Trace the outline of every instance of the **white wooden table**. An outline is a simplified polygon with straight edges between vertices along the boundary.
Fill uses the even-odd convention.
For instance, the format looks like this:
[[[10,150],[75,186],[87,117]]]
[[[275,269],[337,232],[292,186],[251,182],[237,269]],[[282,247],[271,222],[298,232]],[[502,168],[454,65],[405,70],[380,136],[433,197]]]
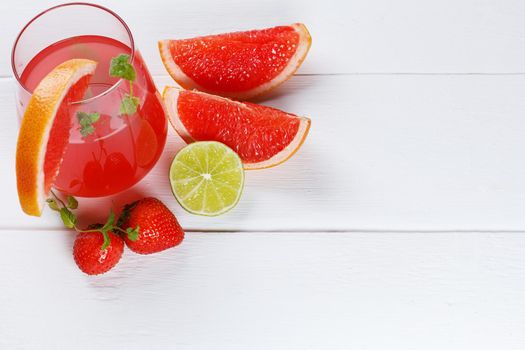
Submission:
[[[185,214],[170,194],[165,175],[169,162],[182,143],[173,133],[157,168],[133,190],[158,197],[169,205],[189,233],[180,247],[152,256],[138,256],[127,251],[118,267],[106,275],[91,278],[80,273],[71,258],[72,236],[49,211],[39,220],[22,215],[16,197],[14,163],[17,128],[9,55],[13,38],[26,21],[56,1],[0,1],[0,110],[4,116],[0,129],[0,194],[0,349],[440,349],[524,349],[525,339],[525,76],[525,2],[520,0],[287,0],[99,1],[117,12],[130,24],[138,45],[160,87],[170,82],[156,52],[156,40],[255,28],[302,21],[307,24],[313,37],[312,51],[299,73],[264,103],[299,114],[310,115],[314,123],[307,142],[293,159],[274,169],[248,173],[245,193],[237,209],[217,219]]]

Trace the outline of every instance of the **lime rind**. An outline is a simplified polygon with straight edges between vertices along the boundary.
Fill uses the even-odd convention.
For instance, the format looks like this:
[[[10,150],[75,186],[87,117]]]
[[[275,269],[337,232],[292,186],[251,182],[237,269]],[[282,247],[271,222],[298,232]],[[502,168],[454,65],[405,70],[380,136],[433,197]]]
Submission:
[[[188,145],[179,151],[173,160],[170,168],[169,177],[172,190],[175,197],[181,206],[187,211],[195,215],[214,216],[223,214],[235,207],[241,197],[244,184],[244,171],[242,162],[238,155],[229,147],[219,142],[211,141],[197,142]]]

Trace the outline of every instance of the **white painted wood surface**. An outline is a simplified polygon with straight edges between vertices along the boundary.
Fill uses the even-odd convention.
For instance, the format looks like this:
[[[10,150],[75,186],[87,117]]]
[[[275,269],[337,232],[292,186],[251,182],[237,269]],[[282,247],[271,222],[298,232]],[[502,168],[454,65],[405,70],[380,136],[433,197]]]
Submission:
[[[173,133],[164,155],[155,170],[131,192],[105,201],[116,205],[140,193],[157,196],[169,205],[189,232],[183,246],[148,258],[127,252],[117,270],[92,279],[79,273],[70,256],[72,238],[49,212],[40,219],[24,217],[18,208],[13,167],[17,127],[8,59],[13,39],[23,24],[39,11],[58,2],[21,0],[0,3],[2,38],[0,42],[0,109],[4,117],[0,133],[1,194],[0,233],[4,249],[0,255],[0,349],[91,349],[95,348],[176,349],[522,349],[525,342],[525,278],[525,184],[525,169],[520,158],[525,145],[525,2],[516,0],[418,0],[329,1],[291,0],[99,1],[118,12],[129,24],[159,86],[169,84],[155,47],[158,38],[181,37],[302,21],[310,28],[314,41],[310,55],[298,74],[263,103],[313,118],[312,132],[301,150],[290,161],[274,169],[249,172],[243,198],[235,211],[218,218],[199,218],[183,212],[169,193],[165,176],[168,163],[182,143]],[[87,217],[100,215],[93,202],[83,202]]]
[[[301,21],[307,24],[314,38],[314,46],[307,61],[301,69],[303,73],[329,73],[400,72],[435,73],[452,72],[456,73],[475,72],[525,72],[525,28],[522,23],[525,12],[525,2],[518,0],[328,0],[321,1],[309,0],[195,0],[189,1],[155,0],[144,1],[134,0],[105,0],[98,3],[111,8],[121,15],[129,24],[149,66],[155,74],[165,74],[156,51],[156,42],[158,38],[184,37],[289,23]],[[6,19],[2,24],[2,47],[0,53],[0,74],[10,74],[8,63],[11,40],[25,23],[38,11],[61,1],[40,0],[37,5],[34,0],[0,1],[0,11]]]
[[[523,349],[524,282],[523,277],[525,238],[520,234],[498,233],[452,233],[448,234],[408,233],[224,233],[191,233],[180,248],[160,253],[154,258],[126,252],[120,265],[110,275],[93,278],[80,274],[70,260],[71,237],[53,231],[4,233],[3,244],[9,244],[10,255],[0,254],[0,274],[2,278],[0,338],[0,348],[9,349],[325,349]],[[12,261],[15,254],[18,258],[35,256],[31,263]]]

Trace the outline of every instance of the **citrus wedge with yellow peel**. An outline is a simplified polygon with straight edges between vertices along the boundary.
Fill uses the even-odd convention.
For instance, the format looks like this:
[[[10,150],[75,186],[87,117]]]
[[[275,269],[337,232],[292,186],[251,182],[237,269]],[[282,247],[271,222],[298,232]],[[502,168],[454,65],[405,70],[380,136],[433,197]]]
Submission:
[[[45,200],[48,195],[56,177],[65,151],[68,144],[73,112],[71,108],[71,103],[82,99],[88,87],[90,77],[94,74],[97,63],[91,60],[81,59],[72,59],[62,63],[53,69],[38,85],[31,96],[24,115],[18,137],[16,156],[16,169],[18,196],[23,211],[29,215],[40,216]]]
[[[169,174],[172,190],[177,200],[185,210],[193,214],[209,216],[217,216],[230,210],[238,203],[244,186],[244,172],[241,160],[233,150],[220,142],[195,142],[185,147],[177,153],[171,165]]]

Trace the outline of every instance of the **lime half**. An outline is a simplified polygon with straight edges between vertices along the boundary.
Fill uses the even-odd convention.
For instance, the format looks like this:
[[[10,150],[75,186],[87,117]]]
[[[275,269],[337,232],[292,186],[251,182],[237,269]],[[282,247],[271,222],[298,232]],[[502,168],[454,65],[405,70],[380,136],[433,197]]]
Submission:
[[[222,143],[210,141],[212,142],[197,142],[189,144],[178,152],[171,164],[169,176],[172,190],[177,200],[184,209],[193,214],[212,216],[220,215],[235,207],[240,198],[244,183],[244,174],[243,165],[238,155],[231,149]]]

